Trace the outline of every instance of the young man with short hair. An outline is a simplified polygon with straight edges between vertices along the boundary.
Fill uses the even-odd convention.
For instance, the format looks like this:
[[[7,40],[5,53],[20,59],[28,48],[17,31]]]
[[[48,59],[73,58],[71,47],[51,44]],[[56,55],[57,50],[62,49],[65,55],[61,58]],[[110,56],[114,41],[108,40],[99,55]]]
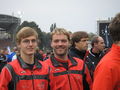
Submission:
[[[1,73],[0,80],[0,90],[48,90],[48,66],[45,64],[44,64],[35,58],[34,55],[35,51],[37,46],[38,36],[37,32],[32,28],[28,27],[24,27],[17,33],[16,38],[17,46],[20,52],[20,54],[21,55],[17,56],[17,59],[7,64],[3,69]]]
[[[83,31],[76,31],[78,32],[74,32],[71,36],[71,42],[72,44],[69,51],[69,54],[74,57],[77,57],[83,60],[85,59],[88,52],[88,42],[89,36],[87,32]]]
[[[83,60],[82,60],[78,58],[72,57],[68,55],[68,50],[70,46],[70,34],[63,28],[55,28],[51,34],[51,46],[53,49],[53,53],[54,55],[50,57],[50,58],[45,61],[45,63],[47,63],[49,65],[50,69],[50,86],[51,90],[87,90],[83,88],[87,86],[84,86],[83,81],[83,79],[85,79],[88,85],[89,90],[90,89],[92,89],[92,81],[88,70],[84,65],[84,64]]]

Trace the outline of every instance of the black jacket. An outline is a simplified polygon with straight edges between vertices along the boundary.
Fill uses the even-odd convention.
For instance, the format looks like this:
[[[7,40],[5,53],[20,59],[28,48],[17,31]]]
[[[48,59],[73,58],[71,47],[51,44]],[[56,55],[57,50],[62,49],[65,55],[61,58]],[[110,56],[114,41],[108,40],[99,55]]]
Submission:
[[[4,54],[0,54],[0,73],[2,69],[7,63],[7,58]]]
[[[69,54],[70,56],[79,58],[83,60],[85,56],[87,51],[80,51],[77,49],[73,47],[72,46],[69,50]]]
[[[89,52],[88,56],[86,57],[85,62],[86,63],[92,77],[93,77],[93,74],[95,69],[97,65],[100,61],[101,59],[106,53],[107,52],[103,51],[99,53],[94,53],[93,54],[92,49],[90,49]]]

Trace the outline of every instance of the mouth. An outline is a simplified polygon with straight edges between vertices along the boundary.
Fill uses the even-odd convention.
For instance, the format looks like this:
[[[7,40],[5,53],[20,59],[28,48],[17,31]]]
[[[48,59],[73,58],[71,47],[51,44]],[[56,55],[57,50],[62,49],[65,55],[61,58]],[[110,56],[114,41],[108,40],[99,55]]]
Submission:
[[[64,47],[62,46],[58,46],[60,47],[56,47],[56,49],[64,49]]]
[[[64,50],[64,48],[55,48],[58,50]]]
[[[28,48],[29,51],[33,51],[35,49],[31,48]]]

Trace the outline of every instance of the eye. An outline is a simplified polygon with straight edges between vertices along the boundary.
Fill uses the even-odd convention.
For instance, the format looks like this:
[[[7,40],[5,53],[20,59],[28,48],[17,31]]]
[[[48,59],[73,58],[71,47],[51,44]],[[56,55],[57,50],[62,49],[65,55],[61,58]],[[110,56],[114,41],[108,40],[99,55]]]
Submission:
[[[32,41],[32,43],[36,43],[38,41],[34,39],[30,41]]]
[[[88,40],[81,40],[81,42],[86,42],[90,40]]]
[[[54,40],[55,43],[58,43],[60,41],[58,40]]]
[[[61,42],[65,43],[66,42],[68,41],[66,40],[61,40]]]
[[[31,41],[27,40],[23,40],[23,43],[29,43]]]

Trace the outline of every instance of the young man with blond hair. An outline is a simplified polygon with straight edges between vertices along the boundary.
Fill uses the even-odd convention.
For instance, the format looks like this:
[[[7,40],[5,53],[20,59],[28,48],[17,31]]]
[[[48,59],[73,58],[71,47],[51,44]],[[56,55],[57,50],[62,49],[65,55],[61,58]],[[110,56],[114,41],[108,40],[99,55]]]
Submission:
[[[37,46],[38,36],[37,32],[32,28],[28,27],[23,27],[17,34],[16,36],[16,40],[17,46],[20,52],[20,54],[21,55],[17,56],[17,59],[7,64],[3,69],[1,73],[0,80],[0,90],[48,90],[48,66],[45,64],[44,64],[35,58],[34,55],[35,51]]]
[[[84,90],[83,78],[85,75],[86,82],[88,82],[89,88],[90,90],[92,87],[92,80],[91,80],[89,72],[87,68],[85,66],[84,68],[84,63],[81,59],[69,56],[68,54],[68,50],[70,46],[70,35],[66,29],[62,28],[55,28],[51,34],[51,46],[53,49],[53,54],[50,58],[45,61],[45,63],[47,63],[49,65],[50,69],[50,89],[53,90]]]

